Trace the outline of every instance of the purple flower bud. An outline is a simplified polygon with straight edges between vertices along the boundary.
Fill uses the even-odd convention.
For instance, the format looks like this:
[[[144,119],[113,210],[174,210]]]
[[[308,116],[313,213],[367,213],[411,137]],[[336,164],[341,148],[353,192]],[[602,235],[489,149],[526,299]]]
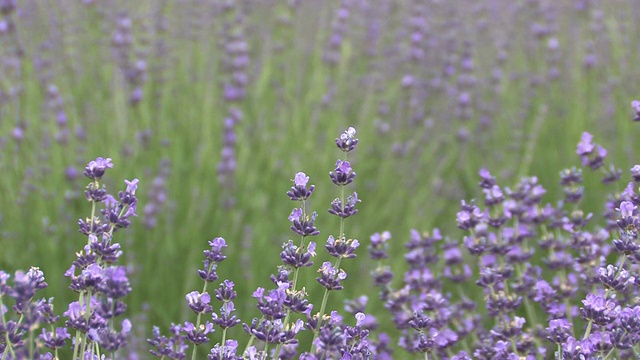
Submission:
[[[358,142],[358,138],[355,138],[356,132],[355,128],[349,127],[346,131],[341,134],[339,138],[336,138],[336,144],[341,150],[345,152],[349,152],[353,150],[356,146]]]
[[[185,332],[187,339],[196,345],[200,345],[209,341],[208,334],[214,332],[213,324],[208,321],[204,324],[202,324],[196,328],[194,324],[190,322],[185,322],[184,324],[183,331]]]
[[[54,332],[50,332],[43,328],[42,330],[42,334],[39,336],[41,340],[43,340],[45,346],[50,349],[54,349],[61,348],[65,346],[66,339],[70,339],[70,335],[65,327],[57,327]]]
[[[299,219],[302,215],[302,209],[298,208],[294,208],[288,218],[290,222],[294,222],[292,221]]]
[[[340,186],[344,186],[352,183],[356,175],[356,173],[352,171],[352,169],[349,162],[338,159],[336,163],[335,170],[329,173],[332,180],[336,185]]]
[[[632,101],[631,105],[633,109],[636,113],[635,116],[633,120],[636,121],[640,121],[640,101],[636,100],[635,100],[633,101]]]
[[[306,174],[302,172],[297,172],[293,181],[294,181],[294,186],[286,193],[290,198],[295,201],[300,200],[305,200],[311,196],[316,186],[312,185],[308,188],[306,186],[309,180],[309,178]]]
[[[124,180],[125,184],[127,185],[126,192],[132,194],[130,195],[135,195],[135,190],[136,192],[138,185],[139,181],[137,178],[130,181],[128,180]]]
[[[339,290],[343,289],[341,282],[346,279],[347,275],[342,269],[338,269],[334,268],[330,262],[324,262],[318,271],[322,275],[316,279],[320,284],[329,290]]]
[[[189,308],[198,314],[209,313],[213,311],[212,307],[209,305],[211,299],[209,294],[205,292],[201,294],[197,291],[192,291],[186,295],[186,298]]]
[[[308,176],[303,172],[297,172],[294,179],[294,183],[296,186],[300,186],[305,187],[309,180],[309,176]]]
[[[581,156],[590,154],[593,150],[595,146],[591,143],[594,136],[587,132],[583,132],[582,136],[581,137],[581,141],[578,143],[576,153]]]
[[[636,182],[640,182],[640,165],[634,165],[631,169],[630,171],[634,181]]]
[[[633,216],[633,211],[638,207],[629,201],[623,201],[620,203],[620,207],[618,210],[620,211],[623,218]]]
[[[490,173],[487,169],[483,168],[479,170],[479,174],[482,180],[479,184],[480,187],[484,189],[489,189],[496,184],[496,179]]]
[[[113,168],[113,164],[111,158],[106,158],[98,157],[95,161],[90,161],[85,169],[84,175],[89,178],[95,181],[101,179],[105,172],[107,168]]]

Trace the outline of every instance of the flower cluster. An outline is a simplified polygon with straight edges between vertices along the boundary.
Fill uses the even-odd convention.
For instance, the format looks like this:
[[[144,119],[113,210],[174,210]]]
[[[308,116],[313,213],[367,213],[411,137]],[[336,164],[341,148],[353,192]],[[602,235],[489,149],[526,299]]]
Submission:
[[[63,315],[65,319],[63,326],[56,326],[61,318],[53,312],[53,299],[36,298],[36,292],[47,287],[42,270],[32,267],[28,272],[16,271],[11,284],[9,274],[0,270],[0,313],[2,320],[0,327],[0,353],[3,359],[59,359],[58,352],[67,346],[73,334],[72,347],[72,359],[92,359],[105,354],[114,354],[126,345],[132,325],[127,318],[116,324],[116,318],[124,314],[127,307],[122,299],[132,291],[124,266],[116,265],[122,253],[120,244],[113,242],[113,236],[116,231],[129,227],[131,217],[136,216],[138,180],[125,181],[126,190],[119,192],[117,199],[108,193],[100,181],[108,169],[114,167],[110,159],[100,157],[86,165],[84,173],[91,181],[86,187],[85,198],[92,204],[91,217],[78,222],[80,232],[88,238],[83,250],[76,253],[76,259],[65,273],[70,280],[70,289],[78,294],[78,301],[71,302]],[[5,299],[11,299],[14,303],[12,308],[19,317],[17,321],[7,317],[8,313]],[[105,203],[100,216],[94,216],[98,203]]]
[[[593,136],[585,132],[576,149],[582,165],[559,172],[564,199],[554,205],[542,201],[547,192],[536,177],[524,177],[513,187],[504,187],[486,168],[479,171],[480,200],[462,201],[456,220],[462,238],[447,237],[438,228],[428,233],[411,230],[404,257],[407,271],[397,279],[388,262],[392,234],[387,231],[371,235],[368,253],[376,265],[370,273],[382,304],[393,324],[380,331],[378,319],[365,311],[370,299],[365,295],[345,302],[344,312],[327,308],[329,295],[344,288],[347,275],[341,261],[355,258],[361,241],[346,236],[346,220],[358,212],[359,194],[347,191],[357,177],[347,157],[359,142],[352,127],[335,140],[345,159],[338,159],[328,178],[339,188],[339,197],[332,201],[328,211],[338,222],[338,232],[328,236],[324,247],[330,260],[315,266],[318,245],[309,238],[321,234],[315,223],[319,215],[309,207],[315,189],[306,173],[296,172],[286,196],[297,204],[288,216],[293,234],[300,239],[284,241],[280,254],[282,263],[270,277],[272,286],[258,287],[251,295],[260,314],[244,323],[236,310],[238,297],[233,280],[219,279],[218,267],[226,258],[227,241],[219,236],[210,240],[197,275],[203,282],[202,288],[185,294],[186,306],[193,312],[194,320],[172,324],[166,337],[157,326],[147,340],[151,355],[166,359],[202,358],[205,352],[208,359],[389,359],[395,357],[394,338],[398,347],[410,354],[447,359],[496,359],[553,357],[559,359],[632,358],[640,342],[640,306],[638,302],[640,203],[640,164],[630,168],[631,180],[622,192],[613,192],[608,198],[603,216],[604,226],[594,226],[596,216],[579,209],[584,195],[583,169],[603,169],[607,151],[593,142]],[[12,275],[0,270],[0,354],[6,359],[57,359],[69,345],[74,359],[102,359],[106,354],[114,358],[127,343],[133,327],[130,320],[115,321],[127,311],[122,299],[132,291],[125,267],[117,264],[122,254],[121,245],[112,241],[114,233],[129,226],[136,213],[138,180],[125,181],[126,189],[112,197],[101,181],[113,164],[110,158],[98,158],[87,165],[83,174],[91,180],[85,190],[85,199],[92,204],[91,217],[78,221],[79,231],[88,241],[65,274],[78,297],[60,317],[54,314],[53,299],[37,299],[36,293],[47,286],[43,272],[36,267]],[[316,284],[301,284],[300,270],[317,266]],[[623,173],[610,165],[603,184],[616,184]],[[229,330],[240,325],[249,340],[229,338]],[[18,317],[10,317],[9,307]]]
[[[345,187],[352,183],[356,175],[348,161],[338,160],[335,171],[330,172],[330,178],[340,189],[340,197],[332,202],[329,212],[340,219],[339,236],[329,235],[325,247],[329,255],[335,258],[334,263],[326,261],[319,267],[317,281],[324,293],[323,300],[318,308],[309,301],[308,289],[299,285],[299,271],[314,265],[313,259],[316,255],[316,242],[307,239],[320,233],[315,224],[318,214],[314,212],[309,213],[309,201],[315,191],[315,185],[309,185],[309,176],[302,172],[295,173],[293,185],[286,195],[292,200],[300,204],[291,211],[288,218],[291,223],[291,231],[300,238],[299,242],[290,239],[284,243],[280,255],[282,263],[271,277],[272,289],[260,287],[252,293],[260,315],[241,325],[249,339],[244,350],[240,350],[237,340],[227,339],[226,330],[242,322],[235,314],[234,300],[238,294],[233,290],[234,283],[226,278],[214,292],[216,300],[223,302],[219,312],[213,311],[212,298],[207,291],[207,284],[219,280],[216,272],[217,264],[226,258],[221,252],[227,245],[223,238],[217,238],[210,242],[211,250],[205,251],[204,267],[197,272],[205,284],[202,291],[193,291],[186,295],[188,306],[196,315],[196,323],[172,324],[170,329],[171,335],[167,337],[156,327],[148,341],[152,347],[151,354],[159,358],[184,359],[192,346],[191,359],[197,358],[198,347],[210,341],[210,334],[218,327],[223,330],[222,340],[210,347],[208,359],[261,359],[270,358],[291,359],[298,355],[304,359],[341,358],[369,358],[373,352],[367,338],[374,318],[364,315],[364,303],[347,305],[347,310],[355,319],[355,325],[347,325],[337,311],[326,312],[327,300],[330,291],[342,290],[347,274],[340,266],[341,260],[354,258],[356,249],[360,246],[359,240],[346,238],[344,230],[344,220],[357,213],[356,204],[360,201],[355,191],[345,199]],[[355,129],[349,128],[336,141],[337,147],[346,154],[355,149],[358,140],[355,136]],[[311,351],[299,350],[300,335],[309,330],[313,335]],[[319,312],[313,312],[315,307]]]
[[[372,235],[369,250],[372,259],[381,263],[372,274],[375,285],[380,288],[380,297],[401,334],[398,345],[407,351],[431,354],[439,358],[462,359],[554,358],[559,359],[633,358],[640,339],[636,282],[640,257],[637,228],[640,223],[639,200],[634,189],[639,166],[630,169],[633,179],[622,193],[615,193],[610,196],[605,209],[606,227],[592,226],[594,216],[578,209],[584,192],[581,168],[563,169],[560,182],[564,189],[564,199],[555,206],[541,203],[545,191],[536,177],[523,178],[515,188],[501,187],[487,169],[480,170],[480,187],[484,195],[483,206],[463,201],[457,216],[457,226],[468,234],[461,241],[443,237],[437,229],[431,234],[412,231],[405,259],[409,267],[400,286],[392,286],[393,273],[380,262],[387,257],[385,243],[392,237],[388,232]],[[584,133],[576,149],[583,165],[594,170],[604,166],[606,150],[593,142],[592,134]],[[605,172],[604,184],[615,183],[622,173],[611,166],[612,171]],[[485,301],[473,301],[479,297],[463,285],[474,279]],[[469,257],[475,258],[477,264],[472,268],[464,262],[461,248],[466,248]],[[455,296],[448,291],[458,288]]]

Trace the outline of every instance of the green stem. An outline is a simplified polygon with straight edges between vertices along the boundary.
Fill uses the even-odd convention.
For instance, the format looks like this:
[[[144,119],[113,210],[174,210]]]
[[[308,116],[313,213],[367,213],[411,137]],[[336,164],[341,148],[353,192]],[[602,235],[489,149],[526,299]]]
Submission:
[[[324,312],[328,297],[329,293],[329,290],[325,288],[325,292],[324,292],[320,310],[318,314],[318,318],[316,328],[314,332],[314,335],[311,344],[311,349],[310,351],[313,355],[315,347],[314,343],[318,336],[322,322]]]
[[[589,320],[586,328],[585,333],[582,339],[582,340],[586,340],[589,337],[593,322],[593,320]]]
[[[311,354],[314,350],[314,343],[319,334],[321,324],[324,314],[330,290],[326,288],[325,289],[320,309],[318,316],[318,322],[316,327],[311,345]],[[334,265],[334,267],[338,272],[340,264],[342,258],[338,258]]]
[[[6,360],[8,353],[10,353],[12,357],[16,357],[15,356],[12,345],[9,339],[9,332],[5,333],[5,341],[6,347],[4,352],[3,353],[2,360]],[[3,313],[0,317],[3,325],[3,328],[6,328],[6,320],[4,315]],[[3,306],[2,296],[0,296],[0,309],[2,309],[4,305]]]

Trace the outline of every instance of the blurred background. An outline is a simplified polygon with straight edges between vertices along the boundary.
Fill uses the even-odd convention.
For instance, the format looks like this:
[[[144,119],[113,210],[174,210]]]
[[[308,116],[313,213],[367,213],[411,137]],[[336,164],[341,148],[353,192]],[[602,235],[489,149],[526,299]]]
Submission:
[[[358,191],[360,212],[346,222],[346,235],[363,243],[356,259],[343,263],[349,276],[343,292],[330,298],[332,307],[373,289],[365,247],[371,234],[385,230],[393,232],[391,266],[402,273],[404,245],[412,228],[425,232],[437,227],[448,237],[460,238],[465,234],[456,228],[455,217],[461,200],[480,197],[478,170],[487,167],[503,186],[515,185],[521,176],[536,176],[548,192],[542,202],[559,200],[559,170],[580,165],[574,149],[584,130],[609,151],[609,161],[626,172],[637,162],[639,132],[630,103],[639,96],[640,7],[632,0],[485,0],[479,1],[403,0],[282,1],[270,0],[153,0],[131,1],[103,0],[0,0],[0,268],[10,272],[39,265],[50,285],[45,296],[55,296],[59,314],[75,296],[63,274],[87,240],[77,230],[77,221],[90,215],[90,205],[84,198],[84,165],[98,156],[113,158],[114,166],[103,179],[111,193],[124,189],[123,179],[140,178],[138,216],[128,230],[116,233],[134,289],[126,301],[141,338],[149,336],[153,323],[165,328],[190,316],[183,295],[202,286],[195,272],[210,239],[220,235],[228,241],[228,258],[218,269],[221,279],[229,278],[237,283],[239,317],[247,323],[258,312],[250,295],[258,286],[270,287],[269,275],[277,270],[281,243],[298,237],[289,231],[288,215],[297,205],[285,196],[297,171],[304,171],[316,187],[308,209],[318,212],[318,265],[329,258],[322,246],[330,234],[337,235],[339,220],[326,212],[339,190],[328,178],[338,158],[344,158],[333,142],[348,126],[355,126],[360,143],[349,159],[358,176],[349,191]],[[597,193],[599,178],[586,176],[584,208],[599,215],[605,202]],[[314,285],[314,269],[301,273],[311,297],[321,297],[321,289]],[[383,305],[370,301],[374,312]]]

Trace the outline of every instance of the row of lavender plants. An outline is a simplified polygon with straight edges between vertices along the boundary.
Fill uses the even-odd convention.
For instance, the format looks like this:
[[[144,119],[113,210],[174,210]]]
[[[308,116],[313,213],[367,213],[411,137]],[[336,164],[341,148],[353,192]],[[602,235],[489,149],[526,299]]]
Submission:
[[[560,171],[564,197],[554,204],[542,202],[545,190],[536,177],[524,177],[514,188],[503,187],[486,168],[478,172],[484,201],[462,201],[456,224],[466,234],[460,239],[443,235],[437,228],[430,232],[411,231],[404,258],[409,269],[397,281],[388,263],[392,236],[388,231],[372,234],[367,249],[372,265],[370,291],[338,308],[327,307],[329,297],[343,289],[347,275],[342,261],[353,261],[361,244],[349,231],[347,219],[358,213],[359,195],[347,189],[357,176],[347,156],[359,145],[355,129],[350,127],[335,140],[343,155],[329,174],[338,194],[327,212],[339,219],[336,233],[328,235],[322,246],[334,260],[315,264],[318,246],[313,239],[321,233],[314,224],[318,214],[311,209],[309,200],[315,189],[306,173],[297,172],[287,196],[298,204],[290,213],[291,230],[299,239],[282,243],[281,263],[269,277],[272,283],[268,288],[259,287],[251,294],[237,294],[233,279],[220,279],[217,271],[219,266],[239,266],[223,263],[228,242],[219,236],[210,241],[197,275],[203,282],[202,288],[186,294],[186,304],[193,313],[190,320],[171,324],[168,336],[154,326],[147,348],[126,348],[134,334],[131,320],[115,320],[127,311],[123,298],[132,291],[125,266],[117,264],[123,252],[112,236],[131,224],[130,217],[136,216],[138,180],[126,181],[126,189],[113,198],[100,180],[113,165],[110,159],[98,158],[88,164],[83,174],[91,180],[83,193],[91,206],[91,216],[78,221],[79,232],[87,237],[87,242],[65,274],[78,298],[59,317],[53,309],[52,299],[40,298],[35,294],[47,286],[43,272],[36,267],[10,275],[0,271],[0,359],[143,359],[146,351],[160,359],[296,359],[389,359],[413,355],[427,359],[636,359],[640,340],[640,307],[636,285],[640,245],[638,241],[640,164],[630,168],[631,181],[621,190],[607,193],[602,217],[581,210],[580,204],[584,194],[583,170],[602,172],[602,183],[612,186],[620,182],[624,172],[612,165],[605,166],[607,150],[593,141],[593,135],[584,131],[576,150],[581,166]],[[244,323],[234,304],[249,301],[255,302],[260,314]],[[367,312],[368,302],[381,302],[389,314]],[[317,269],[316,283],[302,283],[300,273]],[[245,336],[231,337],[229,330],[241,324]],[[640,120],[640,102],[633,102],[636,118]],[[321,297],[309,297],[312,292],[321,292]]]
[[[46,4],[39,0],[0,0],[0,140],[1,235],[9,245],[31,238],[25,246],[6,246],[0,254],[0,269],[24,269],[36,258],[45,273],[61,273],[77,249],[68,239],[75,235],[67,224],[84,213],[83,199],[78,193],[86,160],[106,153],[120,166],[112,171],[115,179],[134,172],[146,186],[140,194],[144,205],[139,212],[142,225],[121,234],[130,276],[138,295],[128,300],[131,311],[145,314],[152,323],[167,323],[187,310],[167,305],[200,280],[189,275],[193,269],[166,265],[185,262],[194,268],[200,252],[191,243],[211,231],[241,243],[228,249],[229,259],[242,262],[235,287],[242,292],[265,285],[260,268],[249,261],[280,243],[288,228],[264,214],[288,212],[287,205],[278,198],[288,176],[303,168],[312,179],[319,178],[334,155],[328,145],[346,118],[357,128],[364,145],[355,156],[362,181],[356,188],[369,205],[362,210],[367,220],[350,224],[357,234],[374,233],[380,225],[397,234],[418,223],[427,228],[447,222],[457,211],[449,203],[472,196],[477,169],[484,165],[506,182],[526,174],[537,174],[555,195],[554,173],[543,170],[564,166],[562,158],[544,148],[567,152],[582,129],[593,129],[618,161],[637,147],[629,122],[613,122],[627,109],[620,106],[635,89],[637,77],[634,65],[640,10],[627,0],[596,1],[588,0],[477,1],[469,6],[453,1],[392,0],[288,1],[221,0],[59,1]],[[319,186],[313,200],[328,203],[334,197],[330,189]],[[72,296],[43,289],[58,305],[68,303]],[[343,292],[355,297],[366,282],[359,282]],[[49,278],[52,289],[65,286],[63,279]],[[596,197],[586,197],[584,208],[594,210]],[[331,225],[327,216],[316,219],[320,229]],[[365,271],[356,262],[344,266],[350,271]],[[265,258],[269,268],[277,266],[278,258]],[[245,313],[255,309],[248,304],[237,304]],[[401,249],[390,248],[392,258],[401,256]],[[392,264],[393,271],[404,271],[402,264]]]

